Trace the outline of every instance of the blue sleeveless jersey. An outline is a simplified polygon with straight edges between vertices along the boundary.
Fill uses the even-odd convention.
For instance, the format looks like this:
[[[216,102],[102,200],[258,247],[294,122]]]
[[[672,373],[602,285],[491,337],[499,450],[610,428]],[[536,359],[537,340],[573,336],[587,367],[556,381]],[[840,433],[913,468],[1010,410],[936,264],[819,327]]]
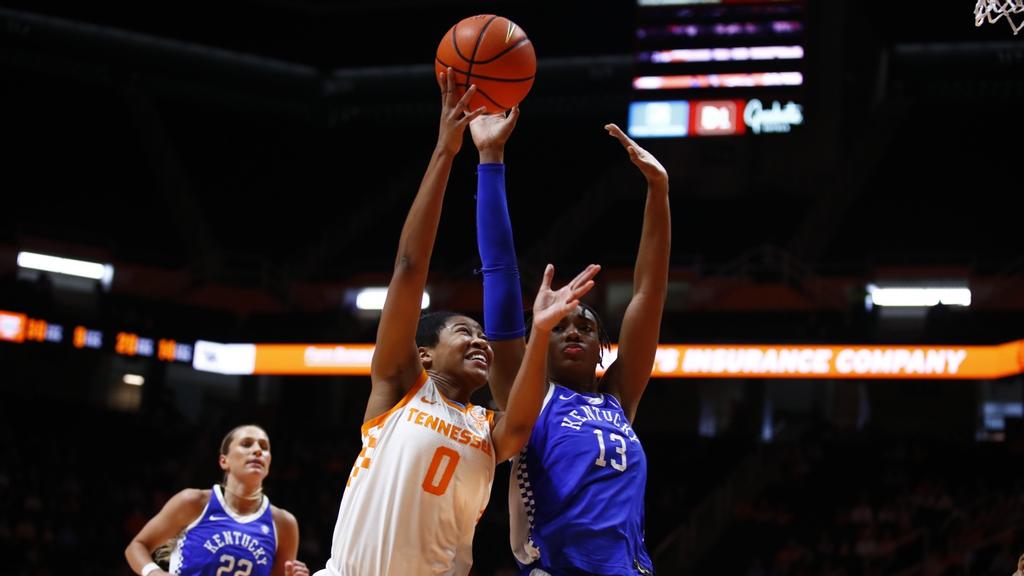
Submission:
[[[251,576],[270,576],[276,551],[276,533],[269,501],[265,496],[259,510],[247,516],[242,517],[227,511],[220,485],[215,485],[208,503],[201,516],[184,531],[170,559],[170,573],[182,576],[216,576],[226,574],[245,574]]]
[[[647,470],[645,453],[617,399],[609,394],[581,394],[559,385],[551,385],[529,442],[513,464],[510,491],[511,534],[513,551],[525,575],[536,567],[555,575],[595,574],[604,575],[653,574],[653,567],[644,545],[644,498]]]

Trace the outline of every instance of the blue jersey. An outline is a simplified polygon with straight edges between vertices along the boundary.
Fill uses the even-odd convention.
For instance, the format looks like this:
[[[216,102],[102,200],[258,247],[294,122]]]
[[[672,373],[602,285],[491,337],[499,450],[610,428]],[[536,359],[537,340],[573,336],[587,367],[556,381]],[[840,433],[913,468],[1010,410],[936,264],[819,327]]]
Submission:
[[[214,485],[208,504],[203,512],[181,535],[170,559],[170,573],[182,576],[217,576],[225,574],[244,574],[248,576],[270,576],[276,551],[276,532],[269,501],[264,495],[262,504],[258,511],[243,517],[227,510],[220,485]]]
[[[647,467],[644,451],[617,399],[609,394],[584,394],[553,384],[549,389],[528,443],[513,463],[510,490],[511,535],[513,551],[525,575],[536,567],[556,576],[583,573],[601,575],[653,574],[652,564],[644,545],[644,495]]]

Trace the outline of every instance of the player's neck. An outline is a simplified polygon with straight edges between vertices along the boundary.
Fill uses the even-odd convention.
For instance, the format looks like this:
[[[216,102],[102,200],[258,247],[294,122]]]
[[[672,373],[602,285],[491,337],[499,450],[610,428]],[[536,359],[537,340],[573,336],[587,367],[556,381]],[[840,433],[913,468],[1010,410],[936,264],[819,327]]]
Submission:
[[[458,386],[452,379],[445,375],[438,372],[432,371],[428,373],[440,392],[448,399],[456,402],[464,406],[468,406],[471,394],[471,391],[463,387]]]
[[[251,514],[257,511],[261,507],[263,500],[262,484],[252,487],[248,487],[238,482],[234,482],[229,478],[223,487],[225,505],[233,512],[238,515],[243,516]]]
[[[565,378],[549,377],[550,383],[559,385],[578,393],[595,393],[599,391],[598,379],[594,378],[589,380],[583,379]]]

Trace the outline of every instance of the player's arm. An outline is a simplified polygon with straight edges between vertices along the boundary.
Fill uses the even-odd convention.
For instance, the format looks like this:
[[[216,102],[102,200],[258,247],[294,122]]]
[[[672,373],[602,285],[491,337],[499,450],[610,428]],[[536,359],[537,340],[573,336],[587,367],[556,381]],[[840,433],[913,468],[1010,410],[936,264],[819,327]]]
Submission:
[[[532,328],[522,361],[508,398],[508,407],[504,414],[495,420],[492,436],[498,461],[504,461],[516,455],[527,442],[542,406],[546,388],[547,351],[551,330],[558,322],[577,306],[580,298],[592,289],[594,276],[599,272],[600,266],[590,265],[569,283],[557,291],[550,290],[554,272],[554,267],[548,264],[534,304]]]
[[[613,123],[604,128],[626,148],[630,159],[642,172],[647,182],[647,194],[640,242],[634,272],[632,297],[626,309],[620,331],[617,359],[608,369],[602,380],[602,389],[618,396],[628,419],[633,421],[639,403],[648,383],[653,366],[659,338],[661,320],[666,296],[671,240],[671,227],[668,192],[669,188],[667,172],[658,160],[627,136]]]
[[[395,405],[416,381],[422,370],[415,344],[415,334],[432,251],[440,218],[444,195],[454,157],[461,148],[464,132],[470,121],[483,112],[482,108],[467,114],[466,107],[476,88],[471,86],[461,99],[456,96],[454,79],[449,68],[441,77],[442,105],[438,141],[402,229],[393,272],[378,328],[375,351],[371,363],[372,388],[364,421],[383,413]]]
[[[125,549],[125,556],[132,570],[137,574],[141,574],[144,567],[153,562],[152,552],[167,541],[174,537],[201,515],[210,497],[209,493],[198,489],[185,489],[173,496],[154,517],[150,519]],[[159,569],[150,573],[151,576],[162,576],[167,573]]]
[[[470,124],[471,135],[479,154],[480,162],[477,173],[477,242],[482,264],[484,307],[484,328],[494,354],[489,373],[489,386],[499,409],[506,409],[509,394],[523,358],[525,348],[522,293],[505,190],[504,148],[516,124],[519,114],[519,107],[515,107],[507,114],[481,115]]]
[[[271,572],[272,576],[309,576],[309,569],[303,562],[296,560],[299,540],[299,531],[296,517],[286,510],[273,507],[272,512],[273,519],[277,534],[277,546],[275,556],[274,565]]]

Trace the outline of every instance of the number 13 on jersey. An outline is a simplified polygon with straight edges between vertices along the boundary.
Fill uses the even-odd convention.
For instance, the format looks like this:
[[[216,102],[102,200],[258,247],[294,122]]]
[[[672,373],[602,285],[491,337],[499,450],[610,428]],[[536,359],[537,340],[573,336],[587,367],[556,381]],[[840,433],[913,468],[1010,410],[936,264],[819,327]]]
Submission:
[[[605,454],[606,450],[603,431],[599,429],[593,431],[597,438],[599,449],[599,453],[598,457],[595,461],[595,465],[605,467],[610,463],[613,468],[621,472],[627,470],[626,443],[625,438],[615,433],[611,433],[609,436],[610,441],[619,445],[615,447],[615,451],[622,457],[618,463],[613,456],[610,460],[605,460]]]

